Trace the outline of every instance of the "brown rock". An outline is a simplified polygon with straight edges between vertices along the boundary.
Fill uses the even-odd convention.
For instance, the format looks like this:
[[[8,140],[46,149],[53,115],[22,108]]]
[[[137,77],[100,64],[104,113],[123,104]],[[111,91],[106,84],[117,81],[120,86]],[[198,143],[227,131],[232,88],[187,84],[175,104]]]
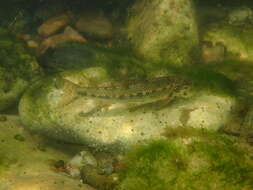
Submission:
[[[31,39],[31,35],[29,34],[17,34],[16,36],[18,39],[26,41]]]
[[[214,45],[210,43],[206,42],[202,44],[202,58],[204,62],[204,63],[208,64],[210,63],[219,62],[223,60],[224,60],[225,53],[225,49],[224,45],[220,44],[216,44]]]
[[[44,54],[48,48],[55,48],[57,45],[68,42],[80,42],[84,43],[88,41],[81,35],[79,33],[69,26],[67,26],[64,31],[64,33],[55,35],[48,38],[43,41],[42,42],[40,46],[39,51],[40,54]]]
[[[100,173],[97,168],[92,167],[91,165],[86,165],[88,166],[84,166],[81,170],[81,178],[85,184],[91,185],[91,186],[96,188],[100,190],[111,190],[116,185],[117,181],[117,180],[114,179],[113,176],[104,175],[98,174]]]
[[[69,23],[70,19],[70,16],[68,14],[64,14],[59,16],[51,18],[46,21],[40,26],[39,25],[38,31],[39,35],[45,36],[45,37],[56,33],[58,31]]]
[[[81,32],[82,32],[95,39],[103,39],[101,40],[107,39],[111,39],[113,36],[113,28],[112,24],[109,20],[109,19],[104,16],[100,14],[92,13],[88,13],[88,12],[84,15],[82,15],[80,19],[76,22],[75,27]]]

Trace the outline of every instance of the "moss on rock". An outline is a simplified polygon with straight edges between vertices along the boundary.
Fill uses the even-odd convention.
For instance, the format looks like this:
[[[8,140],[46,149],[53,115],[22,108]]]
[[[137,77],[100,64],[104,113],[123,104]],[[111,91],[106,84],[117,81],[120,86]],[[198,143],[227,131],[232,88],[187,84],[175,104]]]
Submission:
[[[243,146],[234,139],[234,138],[227,136],[201,130],[199,131],[193,131],[190,136],[182,138],[176,137],[171,139],[150,142],[149,144],[140,146],[136,148],[127,155],[128,168],[122,171],[120,185],[115,189],[120,190],[148,189],[152,190],[169,189],[173,190],[180,189],[193,189],[204,190],[208,189],[217,190],[229,189],[234,190],[247,190],[253,188],[253,183],[252,179],[253,175],[253,165],[248,153]]]
[[[157,63],[162,62],[178,65],[188,64],[196,61],[196,57],[198,56],[198,35],[193,4],[191,0],[181,0],[177,1],[171,0],[142,0],[136,2],[132,8],[130,9],[127,27],[128,37],[134,46],[136,53],[140,56]]]
[[[0,86],[0,92],[1,96],[0,101],[0,110],[3,110],[11,106],[16,102],[28,84],[30,82],[41,75],[41,69],[38,64],[35,57],[31,56],[24,46],[24,44],[20,42],[12,36],[8,34],[8,31],[0,29]]]

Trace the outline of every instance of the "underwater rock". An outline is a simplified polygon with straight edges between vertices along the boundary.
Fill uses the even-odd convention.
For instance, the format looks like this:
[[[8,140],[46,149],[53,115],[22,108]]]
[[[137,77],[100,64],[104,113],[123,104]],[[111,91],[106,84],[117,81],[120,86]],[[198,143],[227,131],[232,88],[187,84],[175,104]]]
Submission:
[[[42,71],[41,68],[37,62],[36,58],[29,54],[29,52],[24,46],[24,44],[19,41],[12,36],[8,34],[8,31],[0,30],[0,62],[1,62],[0,69],[0,111],[4,110],[12,106],[17,103],[20,97],[30,82],[31,82],[42,75]]]
[[[226,49],[226,53],[224,59],[231,60],[248,61],[252,62],[253,60],[253,28],[251,27],[240,27],[232,25],[224,24],[221,24],[217,25],[212,25],[206,28],[204,33],[203,34],[203,41],[208,42],[212,44],[212,46],[216,46],[218,44],[223,45]]]
[[[229,96],[213,94],[211,92],[199,91],[194,97],[194,89],[190,89],[190,84],[176,77],[169,78],[165,78],[143,81],[135,81],[126,88],[124,88],[104,74],[103,69],[93,68],[89,68],[79,72],[69,71],[63,74],[38,81],[27,91],[20,102],[19,109],[22,123],[30,130],[50,137],[68,142],[84,144],[98,150],[102,149],[114,152],[123,151],[128,148],[137,143],[152,139],[159,139],[164,137],[164,133],[169,128],[176,128],[182,126],[191,126],[197,128],[204,128],[216,130],[226,122],[229,116],[231,108],[234,104],[235,100]],[[159,85],[165,85],[165,88]]]
[[[204,62],[205,63],[207,64],[212,63],[216,63],[224,60],[226,50],[223,44],[220,44],[218,43],[214,45],[211,43],[206,42],[208,43],[203,42],[202,45],[202,58]]]
[[[105,175],[99,173],[98,169],[89,165],[85,165],[87,166],[82,167],[81,174],[81,178],[84,183],[87,184],[91,185],[91,186],[96,188],[100,190],[111,190],[115,186],[118,181],[116,176],[114,175],[109,176]]]
[[[111,155],[107,153],[102,152],[98,152],[95,156],[96,156],[98,163],[98,168],[102,169],[101,170],[101,173],[104,174],[109,175],[113,173],[114,171],[114,166],[116,159],[117,158],[115,158]]]
[[[248,133],[252,133],[253,131],[253,106],[250,106],[248,109],[248,111],[244,119],[243,124],[244,128],[246,128],[246,130],[244,132],[247,130],[248,130]],[[252,137],[252,134],[251,135]]]
[[[221,128],[221,132],[235,136],[239,136],[247,140],[249,142],[248,143],[252,144],[253,130],[253,108],[252,103],[249,103],[248,101],[247,105],[246,105],[242,103],[239,105],[237,105],[237,107],[233,112],[234,115],[231,119],[225,126]],[[252,98],[252,97],[253,96],[249,97]]]
[[[80,17],[77,21],[75,25],[78,31],[82,32],[88,36],[86,37],[92,37],[90,38],[101,40],[111,39],[113,36],[113,27],[111,22],[104,14],[95,12],[88,11],[84,11]]]
[[[236,7],[236,8],[229,12],[228,15],[228,23],[232,25],[239,26],[246,24],[247,24],[248,21],[249,23],[253,24],[253,12],[251,8],[247,7]]]
[[[86,39],[71,27],[69,26],[67,26],[62,34],[58,34],[53,36],[51,36],[43,41],[40,45],[39,50],[40,48],[39,52],[41,55],[45,53],[48,48],[55,48],[57,45],[62,44],[68,42],[78,42],[83,43],[87,42]]]
[[[66,14],[65,14],[51,18],[47,20],[41,25],[39,26],[38,30],[38,34],[45,37],[49,36],[56,33],[58,31],[68,24],[70,20],[70,15]]]
[[[97,161],[96,159],[90,152],[86,151],[81,151],[81,152],[74,156],[70,161],[66,163],[66,169],[69,174],[73,177],[80,177],[80,171],[82,167],[89,165],[95,167],[97,167]]]
[[[198,41],[198,32],[195,17],[194,8],[191,0],[155,0],[151,1],[147,0],[136,1],[136,2],[132,8],[130,9],[127,28],[128,37],[132,43],[136,51],[140,56],[158,63],[162,62],[180,65],[194,63],[199,54]]]
[[[70,176],[81,179],[83,183],[91,185],[91,186],[102,190],[103,189],[108,189],[108,188],[113,186],[116,182],[116,178],[115,174],[113,175],[109,175],[113,173],[113,168],[112,164],[113,160],[112,156],[109,157],[105,154],[100,154],[101,157],[97,160],[97,156],[96,159],[90,152],[86,151],[81,151],[81,152],[74,156],[70,161],[65,164],[65,170]],[[104,169],[108,169],[109,164],[112,168],[109,169],[111,173],[107,173]]]
[[[4,83],[8,83],[8,82],[4,80],[2,81],[3,87],[0,83],[1,86],[0,87],[1,90],[0,91],[1,96],[0,97],[0,109],[1,111],[5,110],[9,108],[17,103],[20,97],[28,85],[28,82],[24,80],[20,79],[16,79],[16,80],[12,82],[12,83],[9,87],[8,91],[5,91],[6,88]],[[1,78],[1,73],[0,76]]]

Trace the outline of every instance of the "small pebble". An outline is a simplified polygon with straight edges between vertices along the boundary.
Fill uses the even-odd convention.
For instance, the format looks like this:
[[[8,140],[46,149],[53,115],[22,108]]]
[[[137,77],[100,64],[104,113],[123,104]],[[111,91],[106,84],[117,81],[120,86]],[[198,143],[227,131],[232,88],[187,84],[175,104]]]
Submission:
[[[25,139],[22,135],[18,134],[17,133],[14,137],[14,139],[15,139],[22,142],[26,140]]]

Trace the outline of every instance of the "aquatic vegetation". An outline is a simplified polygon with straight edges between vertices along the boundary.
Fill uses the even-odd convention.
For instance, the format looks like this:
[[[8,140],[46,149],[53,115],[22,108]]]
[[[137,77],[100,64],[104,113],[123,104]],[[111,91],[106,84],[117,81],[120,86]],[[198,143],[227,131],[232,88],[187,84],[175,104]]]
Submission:
[[[1,95],[0,102],[0,110],[3,110],[15,104],[29,82],[30,82],[41,76],[42,76],[42,71],[40,67],[37,62],[36,58],[30,54],[30,53],[25,47],[23,43],[17,40],[14,36],[10,35],[8,31],[0,28],[0,64],[1,62],[0,69],[0,91]]]
[[[40,74],[41,70],[34,56],[31,55],[25,47],[23,43],[17,40],[14,36],[10,35],[8,31],[5,30],[0,28],[0,50],[1,48],[0,55],[1,69],[4,69],[7,74],[5,74],[8,79],[11,80],[17,78],[21,78],[25,80],[30,80],[35,76]]]
[[[173,190],[184,189],[196,189],[200,190],[213,189],[217,190],[230,189],[235,190],[248,189],[252,189],[253,185],[252,176],[253,178],[253,166],[248,154],[242,147],[240,147],[236,140],[229,136],[217,134],[213,132],[208,132],[204,130],[197,131],[193,131],[191,137],[184,138],[181,140],[177,139],[160,140],[151,142],[145,145],[139,146],[127,154],[127,168],[121,172],[121,182],[116,189],[119,190],[130,190],[145,189],[156,190],[169,189]]]

